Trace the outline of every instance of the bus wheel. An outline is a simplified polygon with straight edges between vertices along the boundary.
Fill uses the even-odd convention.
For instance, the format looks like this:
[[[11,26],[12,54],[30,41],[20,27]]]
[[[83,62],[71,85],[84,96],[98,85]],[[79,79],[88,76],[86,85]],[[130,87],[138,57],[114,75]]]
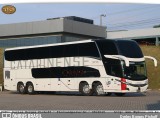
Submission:
[[[34,87],[32,83],[28,83],[27,86],[27,93],[30,94],[34,94]]]
[[[124,96],[126,94],[124,93],[115,93],[116,96]]]
[[[96,83],[94,87],[94,91],[96,95],[104,95],[103,85],[99,82],[97,83]]]
[[[26,92],[25,87],[23,83],[18,83],[17,87],[17,91],[21,94],[25,94]]]
[[[84,83],[80,83],[79,90],[80,91],[82,95],[87,96],[89,96],[93,94],[91,89],[89,89],[89,86],[87,82],[82,82]]]

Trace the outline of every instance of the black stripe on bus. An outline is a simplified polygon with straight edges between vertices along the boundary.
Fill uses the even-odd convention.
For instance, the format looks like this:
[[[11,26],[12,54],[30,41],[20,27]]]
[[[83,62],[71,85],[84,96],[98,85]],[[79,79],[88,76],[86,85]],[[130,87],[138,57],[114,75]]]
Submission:
[[[90,67],[78,66],[72,66],[68,67],[59,67],[43,68],[35,68],[31,69],[33,79],[34,78],[71,78],[72,76],[72,78],[76,77],[74,78],[81,77],[100,77],[100,74],[98,70]]]
[[[89,43],[84,43],[72,44],[66,45],[52,46],[44,47],[30,48],[14,50],[9,50],[5,51],[5,59],[8,61],[28,60],[37,59],[55,58],[66,57],[88,57],[100,58],[100,56],[98,52],[97,48],[94,42],[87,42]]]

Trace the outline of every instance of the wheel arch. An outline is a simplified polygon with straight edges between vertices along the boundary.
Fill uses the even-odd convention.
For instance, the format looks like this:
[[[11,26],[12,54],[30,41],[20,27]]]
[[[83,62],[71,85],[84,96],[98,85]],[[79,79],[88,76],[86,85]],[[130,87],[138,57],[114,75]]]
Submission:
[[[21,81],[20,80],[17,84],[17,89],[18,87],[18,85],[22,83],[25,87],[25,84]]]
[[[30,82],[33,86],[33,83],[31,81],[27,81],[26,83],[26,87]]]
[[[95,84],[100,83],[103,85],[100,81],[96,80],[92,82],[92,88],[93,88]]]
[[[79,84],[79,88],[81,84],[84,83],[89,83],[86,81],[81,81]]]

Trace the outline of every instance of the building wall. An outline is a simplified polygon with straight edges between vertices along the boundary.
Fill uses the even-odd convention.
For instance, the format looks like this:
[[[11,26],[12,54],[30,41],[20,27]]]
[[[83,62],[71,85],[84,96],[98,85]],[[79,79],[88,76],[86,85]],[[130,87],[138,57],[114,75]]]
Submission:
[[[107,32],[107,39],[131,39],[136,41],[140,44],[143,45],[141,44],[146,45],[154,45],[159,46],[160,44],[160,28],[149,28],[147,29],[140,29],[136,30],[120,31],[113,31]]]
[[[141,38],[149,38],[153,37],[160,36],[160,28],[150,28],[148,29],[141,29],[135,30],[121,31],[117,31],[107,32],[107,38],[109,39],[113,39],[128,38],[132,38],[130,39],[136,38],[134,39],[138,38],[136,39]]]
[[[90,36],[104,38],[106,38],[107,33],[106,32],[106,27],[96,25],[84,23],[70,20],[64,20],[63,26],[65,27],[63,28],[65,32],[76,34],[78,34]]]
[[[0,38],[3,37],[15,36],[26,35],[42,34],[53,33],[51,34],[58,33],[68,33],[84,35],[89,36],[97,37],[106,38],[106,27],[96,25],[92,24],[88,24],[83,22],[73,21],[75,20],[57,19],[53,19],[55,20],[46,20],[42,21],[28,22],[21,23],[7,24],[0,25]]]
[[[52,20],[54,21],[50,20],[40,21],[30,22],[18,23],[10,24],[6,24],[0,25],[0,37],[4,36],[8,36],[25,35],[37,34],[46,33],[63,32],[63,20],[59,19],[55,20]]]

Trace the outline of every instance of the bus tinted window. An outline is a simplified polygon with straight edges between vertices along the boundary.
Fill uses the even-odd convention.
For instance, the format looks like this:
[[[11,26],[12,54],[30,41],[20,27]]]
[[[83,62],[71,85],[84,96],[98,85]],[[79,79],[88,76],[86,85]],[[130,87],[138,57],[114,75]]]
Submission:
[[[76,44],[72,44],[70,45],[64,45],[63,48],[63,55],[61,54],[62,55],[58,57],[73,57],[78,56],[78,45]],[[60,45],[60,47],[61,47],[61,46]]]
[[[114,42],[109,40],[110,41],[106,40],[101,40],[103,41],[97,41],[98,46],[100,51],[102,55],[117,55],[118,53],[116,46]]]
[[[33,68],[32,71],[32,76],[35,78],[67,78],[82,77],[100,77],[100,73],[99,70],[89,67],[80,66],[76,67],[78,66],[71,66],[73,67],[69,66],[71,67],[60,67],[44,68]]]
[[[5,54],[5,59],[9,61],[24,60],[34,59],[49,58],[51,57],[50,51],[51,49],[51,47],[42,47],[40,48],[34,48],[24,49],[16,50],[6,51]],[[57,52],[59,52],[58,49]]]
[[[78,45],[79,51],[79,56],[86,56],[95,57],[99,57],[99,53],[97,48],[94,42],[90,43],[82,43]]]
[[[121,41],[117,41],[117,47],[119,51],[119,54],[130,58],[142,58],[143,56],[142,52],[140,48],[136,42],[135,41],[123,40],[119,40]]]
[[[5,59],[9,61],[24,60],[38,59],[51,58],[68,57],[89,56],[87,57],[99,57],[99,54],[96,46],[94,42],[92,42],[88,43],[73,44],[65,45],[53,46],[45,47],[41,47],[33,48],[23,49],[15,50],[5,51]]]
[[[104,59],[104,63],[105,69],[107,74],[113,76],[118,77],[122,77],[123,76],[122,73],[122,68],[120,62],[120,60],[112,59]]]

